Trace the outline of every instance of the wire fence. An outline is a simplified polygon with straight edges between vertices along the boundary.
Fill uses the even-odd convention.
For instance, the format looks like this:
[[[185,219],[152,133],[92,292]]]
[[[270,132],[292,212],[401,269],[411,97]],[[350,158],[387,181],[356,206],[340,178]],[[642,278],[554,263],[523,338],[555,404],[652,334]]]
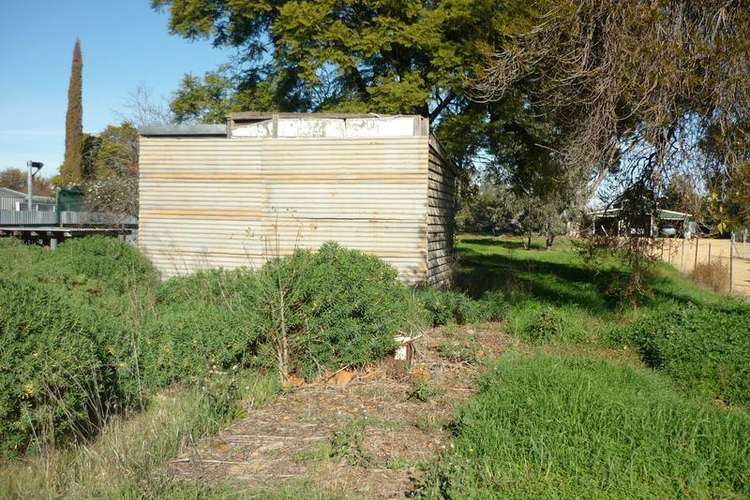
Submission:
[[[733,233],[732,236],[733,254],[741,259],[750,259],[750,233],[747,229],[743,231],[738,233]]]
[[[700,266],[704,264],[715,265],[717,272],[726,273],[729,292],[750,296],[750,234],[746,232],[733,233],[731,239],[667,238],[661,240],[661,258],[683,272],[692,273]]]

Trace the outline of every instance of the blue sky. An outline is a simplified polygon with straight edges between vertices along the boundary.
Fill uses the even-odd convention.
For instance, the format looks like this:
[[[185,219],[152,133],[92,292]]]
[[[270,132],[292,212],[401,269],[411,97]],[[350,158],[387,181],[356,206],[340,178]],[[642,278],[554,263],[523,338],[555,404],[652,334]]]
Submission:
[[[32,159],[45,162],[43,175],[48,177],[57,172],[64,155],[64,134],[67,90],[73,48],[76,37],[81,39],[84,66],[83,73],[83,114],[84,131],[94,133],[117,121],[128,95],[141,85],[151,90],[157,99],[169,97],[176,89],[183,74],[189,72],[201,74],[227,61],[232,52],[213,48],[209,41],[189,41],[168,33],[167,14],[151,10],[149,0],[0,0],[0,170],[13,166],[24,169],[26,160]]]

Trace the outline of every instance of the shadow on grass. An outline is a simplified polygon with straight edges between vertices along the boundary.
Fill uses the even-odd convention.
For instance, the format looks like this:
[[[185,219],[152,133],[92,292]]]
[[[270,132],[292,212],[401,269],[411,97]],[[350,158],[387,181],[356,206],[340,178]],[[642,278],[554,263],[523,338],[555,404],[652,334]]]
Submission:
[[[476,245],[489,247],[504,248],[510,250],[525,250],[523,241],[507,240],[495,240],[488,238],[471,238],[462,240],[464,244]],[[546,247],[538,242],[532,242],[531,247],[532,250],[542,250]]]
[[[487,254],[478,252],[470,248],[462,247],[459,253],[460,257],[455,269],[455,286],[475,297],[479,297],[488,291],[502,291],[512,302],[521,302],[534,299],[556,305],[574,305],[590,309],[595,313],[603,313],[615,306],[608,302],[602,292],[604,284],[615,280],[617,272],[612,270],[596,272],[570,264],[536,260],[531,256],[511,257],[498,253]]]
[[[488,291],[502,291],[512,303],[534,300],[557,306],[572,306],[585,309],[593,315],[603,315],[623,308],[622,293],[630,275],[625,266],[611,263],[598,266],[588,265],[572,251],[566,252],[558,247],[548,252],[526,251],[520,241],[483,238],[465,238],[460,241],[457,252],[458,258],[454,273],[454,280],[457,288],[475,297],[479,297]],[[643,297],[642,306],[653,306],[669,301],[681,303],[696,302],[695,297],[681,293],[668,285],[670,279],[657,276],[651,278],[653,297]],[[538,242],[533,248],[543,249]]]

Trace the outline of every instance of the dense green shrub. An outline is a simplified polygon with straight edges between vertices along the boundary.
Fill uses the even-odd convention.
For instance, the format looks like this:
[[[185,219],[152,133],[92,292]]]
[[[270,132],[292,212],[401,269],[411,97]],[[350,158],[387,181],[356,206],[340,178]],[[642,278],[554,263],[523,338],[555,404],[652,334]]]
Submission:
[[[63,291],[43,284],[29,277],[12,277],[0,276],[0,444],[0,452],[11,455],[24,450],[34,436],[42,442],[85,435],[110,412],[120,409],[124,401],[132,400],[132,395],[124,394],[119,384],[118,366],[104,345],[97,343],[104,336],[102,330],[109,327],[100,325],[88,314],[92,311],[78,308]]]
[[[433,326],[445,325],[451,323],[462,324],[498,320],[502,317],[507,305],[502,294],[498,292],[487,292],[480,300],[476,300],[461,292],[446,290],[440,290],[432,288],[419,288],[417,292],[417,296],[426,311]]]
[[[249,307],[248,300],[254,303],[258,292],[259,283],[256,270],[245,268],[231,270],[217,269],[200,271],[190,275],[171,278],[161,284],[156,293],[156,299],[159,306],[167,306],[177,304],[203,304],[207,303],[232,307],[236,306]]]
[[[459,411],[453,448],[443,458],[425,492],[427,497],[458,498],[746,498],[750,493],[747,471],[750,467],[750,417],[745,411],[730,411],[685,397],[673,390],[669,381],[652,372],[614,365],[602,360],[553,356],[524,357],[507,353],[494,369],[483,378],[478,396]]]
[[[744,304],[731,302],[724,306],[711,307],[680,303],[670,303],[656,309],[633,324],[613,329],[610,333],[610,341],[619,344],[628,344],[638,348],[645,362],[664,371],[685,387],[729,403],[750,404],[750,313],[750,307]]]
[[[27,273],[38,265],[48,255],[48,251],[38,246],[25,244],[16,238],[2,237],[0,240],[0,275],[7,276]]]
[[[332,370],[347,366],[360,366],[378,359],[394,348],[394,336],[406,332],[416,320],[410,290],[399,281],[396,270],[378,258],[327,243],[316,252],[300,251],[290,256],[270,261],[260,270],[209,271],[166,281],[157,292],[157,312],[155,318],[146,324],[143,335],[145,374],[150,384],[162,385],[210,370],[225,370],[235,366],[279,367],[279,355],[286,340],[286,370],[310,378],[325,370]]]
[[[94,287],[98,283],[108,292],[119,294],[133,294],[133,289],[156,288],[159,279],[158,273],[149,261],[133,246],[115,238],[104,236],[90,236],[88,237],[68,240],[58,246],[57,250],[49,253],[42,271],[52,281],[59,281],[70,286],[83,286]]]
[[[139,343],[141,318],[147,309],[148,295],[157,285],[158,276],[149,262],[132,246],[113,238],[89,237],[65,242],[54,252],[13,240],[0,240],[0,268],[3,278],[0,320],[3,348],[2,356],[3,396],[0,424],[3,428],[3,452],[7,454],[25,447],[34,434],[41,440],[65,438],[89,434],[111,413],[120,411],[142,401],[142,361]]]
[[[310,377],[325,369],[335,369],[345,366],[357,367],[380,358],[395,347],[394,338],[410,323],[409,290],[399,281],[396,269],[376,257],[343,248],[334,243],[326,243],[316,252],[300,251],[289,257],[269,261],[261,271],[262,286],[260,299],[261,309],[267,321],[265,336],[267,343],[275,348],[277,352],[285,331],[289,350],[289,370]]]
[[[156,293],[156,310],[145,323],[143,328],[141,349],[143,358],[145,384],[150,387],[161,387],[177,381],[204,376],[210,372],[230,370],[257,364],[258,342],[263,326],[258,307],[259,283],[257,272],[247,269],[239,269],[231,271],[219,270],[202,271],[189,276],[173,278],[163,283]]]
[[[211,372],[234,370],[254,365],[258,347],[259,323],[258,314],[252,310],[234,310],[210,304],[206,304],[195,307],[177,306],[166,308],[145,324],[142,336],[143,376],[144,382],[149,388],[161,387],[176,382],[204,376]]]

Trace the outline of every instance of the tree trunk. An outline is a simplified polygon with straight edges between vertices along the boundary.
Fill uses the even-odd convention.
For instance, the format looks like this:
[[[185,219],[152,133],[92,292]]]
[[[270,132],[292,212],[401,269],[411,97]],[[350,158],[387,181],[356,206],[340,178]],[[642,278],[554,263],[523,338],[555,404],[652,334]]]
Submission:
[[[548,225],[546,233],[545,247],[547,249],[551,248],[554,242],[555,236],[554,232],[552,229],[551,225]]]

